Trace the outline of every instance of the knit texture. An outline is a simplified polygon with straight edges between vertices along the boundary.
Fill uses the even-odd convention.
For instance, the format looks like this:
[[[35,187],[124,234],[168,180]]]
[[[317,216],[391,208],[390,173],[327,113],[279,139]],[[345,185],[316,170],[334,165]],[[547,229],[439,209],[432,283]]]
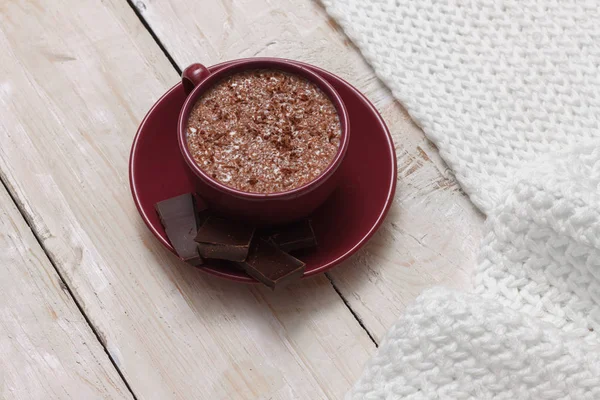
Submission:
[[[475,293],[469,294],[433,289],[421,295],[389,332],[361,377],[347,397],[352,400],[439,399],[533,399],[600,399],[600,143],[578,147],[543,160],[538,164],[524,167],[504,189],[498,205],[489,212],[475,276]]]
[[[507,180],[526,163],[537,160],[540,156],[560,150],[585,138],[598,137],[600,132],[600,8],[596,1],[560,0],[323,0],[328,12],[337,20],[374,68],[379,77],[385,82],[425,133],[437,146],[440,152],[473,202],[486,214],[495,205]]]
[[[554,0],[497,1],[487,0],[323,0],[328,12],[334,16],[394,94],[437,147],[466,192],[487,217],[472,295],[436,289],[425,292],[392,328],[347,398],[354,400],[441,399],[600,399],[600,8],[596,1]]]
[[[600,348],[590,345],[551,325],[476,295],[436,289],[423,293],[390,331],[369,363],[362,377],[347,398],[353,400],[437,399],[444,400],[480,400],[495,399],[516,400],[529,399],[542,400],[553,399],[596,400],[600,398]]]
[[[576,336],[600,343],[600,142],[596,141],[547,157],[540,158],[539,162],[525,167],[515,175],[506,189],[499,205],[489,212],[486,224],[486,233],[480,247],[479,261],[475,276],[475,292],[515,310],[519,310],[556,326]]]

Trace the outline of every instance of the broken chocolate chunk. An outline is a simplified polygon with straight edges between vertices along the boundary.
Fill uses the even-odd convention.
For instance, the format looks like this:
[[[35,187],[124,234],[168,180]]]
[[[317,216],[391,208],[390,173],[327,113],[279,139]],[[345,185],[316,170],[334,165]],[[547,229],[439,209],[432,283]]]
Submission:
[[[212,213],[205,205],[201,210],[200,207],[197,207],[196,218],[197,226],[199,230],[201,228],[206,221],[212,214]],[[198,202],[195,203],[198,204]]]
[[[194,239],[197,233],[198,225],[199,205],[197,204],[193,194],[189,193],[161,201],[155,204],[155,208],[167,235],[175,251],[181,259],[194,266],[201,265],[203,261],[198,252],[197,245]]]
[[[270,236],[269,240],[283,251],[288,252],[316,247],[317,245],[316,237],[310,220],[303,220],[277,228],[276,233]]]
[[[286,253],[264,239],[259,238],[253,242],[249,253],[245,261],[237,263],[246,273],[262,283],[272,288],[284,286],[290,282],[300,279],[303,275],[305,270],[305,263]]]
[[[240,262],[246,259],[255,230],[255,227],[213,216],[209,216],[200,228],[194,240],[197,242],[198,250],[201,256],[205,258],[221,259]]]

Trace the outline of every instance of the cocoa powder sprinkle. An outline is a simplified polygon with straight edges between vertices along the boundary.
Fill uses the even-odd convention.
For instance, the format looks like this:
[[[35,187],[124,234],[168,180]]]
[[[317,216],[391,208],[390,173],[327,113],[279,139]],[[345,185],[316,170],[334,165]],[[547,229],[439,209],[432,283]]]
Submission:
[[[273,193],[291,190],[314,180],[328,167],[338,150],[341,134],[341,127],[336,108],[328,97],[312,82],[302,77],[277,70],[258,69],[234,74],[218,82],[203,95],[193,107],[187,123],[187,143],[194,160],[205,172],[225,185],[245,192],[264,193]]]

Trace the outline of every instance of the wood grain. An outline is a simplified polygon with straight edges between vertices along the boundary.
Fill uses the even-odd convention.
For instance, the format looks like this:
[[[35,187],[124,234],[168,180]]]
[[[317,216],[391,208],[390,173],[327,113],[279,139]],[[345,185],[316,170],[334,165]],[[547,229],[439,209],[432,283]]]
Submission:
[[[0,185],[0,263],[1,267],[0,288],[0,399],[41,399],[133,399],[130,393],[81,313],[58,275],[4,188]]]
[[[365,248],[343,266],[329,273],[333,281],[367,328],[378,341],[404,309],[424,288],[437,284],[461,288],[468,288],[483,218],[473,206],[439,156],[437,151],[377,78],[356,49],[317,2],[304,0],[229,0],[205,2],[200,13],[197,1],[156,1],[138,0],[133,3],[179,66],[183,68],[194,61],[208,65],[231,59],[256,56],[274,56],[296,59],[320,66],[337,74],[357,87],[372,101],[382,114],[392,132],[397,152],[399,170],[397,193],[385,224]]]
[[[129,191],[127,169],[129,150],[137,126],[154,101],[180,78],[126,2],[119,0],[57,0],[52,2],[18,0],[0,3],[0,147],[0,175],[99,335],[101,341],[139,399],[338,399],[350,388],[375,346],[323,275],[278,292],[224,281],[183,265],[155,241],[138,216]]]

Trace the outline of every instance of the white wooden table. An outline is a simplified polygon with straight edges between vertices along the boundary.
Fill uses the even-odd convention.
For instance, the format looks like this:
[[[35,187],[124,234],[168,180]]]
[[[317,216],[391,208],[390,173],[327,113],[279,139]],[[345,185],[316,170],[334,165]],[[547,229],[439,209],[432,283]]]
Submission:
[[[341,399],[392,323],[424,288],[437,284],[468,288],[483,217],[470,204],[436,151],[376,77],[360,55],[319,4],[306,0],[55,0],[0,0],[0,263],[0,399]],[[207,65],[230,59],[256,56],[277,56],[297,59],[331,70],[363,91],[381,112],[394,135],[399,165],[398,190],[386,223],[364,249],[340,267],[277,292],[217,279],[178,261],[153,238],[137,214],[128,187],[128,155],[137,126],[151,105],[178,80],[179,71],[190,63],[199,61]]]

